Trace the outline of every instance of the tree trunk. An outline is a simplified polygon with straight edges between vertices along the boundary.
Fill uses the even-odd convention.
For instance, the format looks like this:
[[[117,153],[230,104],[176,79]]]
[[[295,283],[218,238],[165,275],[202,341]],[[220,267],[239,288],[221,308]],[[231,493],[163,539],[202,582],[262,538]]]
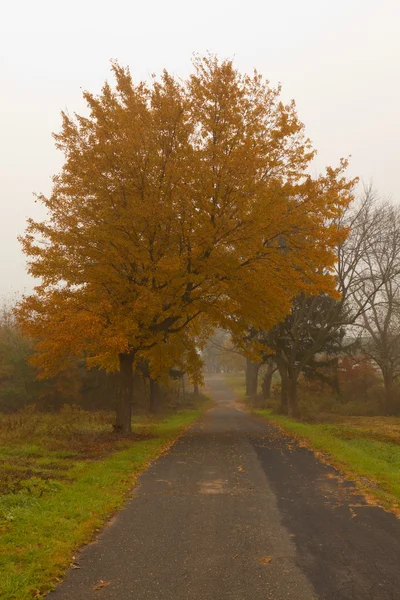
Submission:
[[[185,374],[183,374],[182,377],[182,388],[183,404],[187,403],[186,402],[186,398],[185,381]]]
[[[276,358],[276,362],[281,379],[280,409],[279,410],[281,414],[288,414],[288,375],[286,365],[284,361],[281,357],[277,356]]]
[[[299,412],[297,398],[297,380],[296,376],[292,376],[288,381],[288,390],[289,408],[289,412],[290,416],[295,418],[299,417]]]
[[[271,392],[272,378],[274,373],[276,369],[272,360],[269,359],[267,363],[267,371],[266,371],[262,385],[263,398],[265,402],[266,401],[271,398]]]
[[[248,358],[246,358],[246,396],[256,396],[258,387],[258,376],[260,365],[252,361]]]
[[[386,415],[390,415],[393,411],[393,407],[394,401],[393,403],[394,388],[393,390],[394,381],[393,374],[391,369],[384,369],[383,372],[384,385],[385,395],[385,406],[384,408]]]
[[[197,383],[195,383],[194,386],[194,396],[197,397],[200,395],[199,391],[199,387]]]
[[[132,364],[133,366],[133,355],[125,353],[121,353],[119,356],[119,363],[120,383],[119,396],[116,409],[116,422],[114,428],[115,431],[119,433],[129,433],[133,430],[131,429],[132,407],[133,379]]]
[[[341,396],[341,392],[339,376],[339,363],[338,358],[336,358],[332,366],[333,368],[333,372],[331,382],[331,387],[337,398]]]
[[[157,381],[150,377],[150,413],[156,413],[160,410],[161,390],[160,386]]]
[[[285,378],[281,379],[281,384],[280,405],[280,409],[279,409],[281,414],[288,414],[288,380]]]

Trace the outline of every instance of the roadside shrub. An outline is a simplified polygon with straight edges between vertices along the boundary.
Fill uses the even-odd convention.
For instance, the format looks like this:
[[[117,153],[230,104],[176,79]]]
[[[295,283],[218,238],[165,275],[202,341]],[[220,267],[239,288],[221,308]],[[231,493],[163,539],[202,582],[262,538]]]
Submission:
[[[308,421],[316,421],[320,415],[331,412],[335,401],[335,398],[331,392],[327,390],[317,393],[316,392],[312,393],[307,387],[299,386],[298,405],[301,420],[302,419]]]
[[[332,413],[343,416],[377,416],[382,414],[382,410],[380,402],[375,398],[369,398],[365,400],[353,400],[346,402],[335,403],[332,408]]]
[[[280,400],[273,395],[271,393],[271,398],[267,400],[266,408],[270,408],[274,413],[278,414],[280,411]]]

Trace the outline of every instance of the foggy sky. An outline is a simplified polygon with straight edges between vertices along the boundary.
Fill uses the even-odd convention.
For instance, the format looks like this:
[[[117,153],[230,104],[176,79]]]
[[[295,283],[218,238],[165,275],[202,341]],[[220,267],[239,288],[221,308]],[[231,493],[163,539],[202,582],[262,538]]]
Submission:
[[[352,155],[349,176],[358,175],[368,183],[371,179],[382,195],[400,201],[399,170],[400,118],[400,0],[286,0],[282,2],[222,0],[152,0],[138,2],[71,0],[61,3],[54,0],[14,1],[2,6],[0,23],[0,296],[31,290],[32,282],[25,272],[25,260],[16,237],[24,231],[27,216],[39,218],[43,213],[34,201],[33,192],[49,194],[52,175],[59,171],[63,156],[55,150],[51,132],[60,130],[60,110],[83,112],[82,89],[98,92],[105,79],[110,77],[110,58],[130,66],[134,79],[147,78],[165,67],[174,74],[185,77],[191,69],[191,53],[216,52],[220,58],[233,58],[239,70],[251,72],[255,66],[274,85],[282,81],[284,101],[295,98],[300,118],[319,153],[314,165],[315,174],[328,164],[337,165],[340,157]]]

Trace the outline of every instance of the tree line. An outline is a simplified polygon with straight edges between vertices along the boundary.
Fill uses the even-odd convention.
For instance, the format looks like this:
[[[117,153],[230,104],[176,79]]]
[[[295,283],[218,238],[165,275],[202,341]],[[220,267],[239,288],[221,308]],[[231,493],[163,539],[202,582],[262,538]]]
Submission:
[[[71,359],[67,367],[47,379],[39,378],[37,368],[31,363],[35,350],[35,340],[24,334],[19,327],[13,314],[12,305],[5,303],[0,312],[0,412],[13,412],[34,404],[39,411],[57,411],[66,404],[75,405],[87,410],[115,410],[118,401],[119,387],[118,374],[114,372],[107,372],[96,367],[89,369],[83,357]],[[136,369],[134,381],[134,401],[136,413],[158,413],[181,407],[187,407],[197,402],[193,388],[188,385],[184,372],[177,368],[169,370],[168,377],[161,382],[152,378],[147,364],[143,363]],[[196,395],[200,395],[197,388]]]

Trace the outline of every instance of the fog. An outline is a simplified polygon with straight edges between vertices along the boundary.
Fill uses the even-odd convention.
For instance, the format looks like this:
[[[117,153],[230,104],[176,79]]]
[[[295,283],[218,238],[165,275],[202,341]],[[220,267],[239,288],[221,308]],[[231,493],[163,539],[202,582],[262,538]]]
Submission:
[[[351,156],[349,176],[357,175],[366,182],[372,181],[382,195],[399,201],[398,169],[400,129],[400,43],[399,39],[400,3],[395,0],[384,0],[378,3],[367,0],[308,0],[279,3],[225,0],[204,0],[201,4],[178,0],[146,2],[94,1],[61,3],[39,0],[35,3],[26,1],[3,6],[0,27],[0,189],[1,207],[0,230],[0,294],[8,296],[32,289],[32,281],[25,272],[25,262],[16,235],[23,233],[27,217],[41,217],[43,211],[34,201],[33,191],[47,193],[51,190],[51,177],[62,165],[62,156],[56,151],[51,133],[60,129],[60,110],[83,112],[82,88],[96,92],[110,75],[110,58],[130,66],[134,78],[146,78],[165,67],[174,74],[185,77],[191,69],[191,53],[216,52],[221,58],[232,57],[240,70],[251,72],[254,66],[274,84],[282,82],[284,100],[295,98],[299,114],[319,154],[312,168],[317,172],[327,164],[336,165],[341,156]]]

